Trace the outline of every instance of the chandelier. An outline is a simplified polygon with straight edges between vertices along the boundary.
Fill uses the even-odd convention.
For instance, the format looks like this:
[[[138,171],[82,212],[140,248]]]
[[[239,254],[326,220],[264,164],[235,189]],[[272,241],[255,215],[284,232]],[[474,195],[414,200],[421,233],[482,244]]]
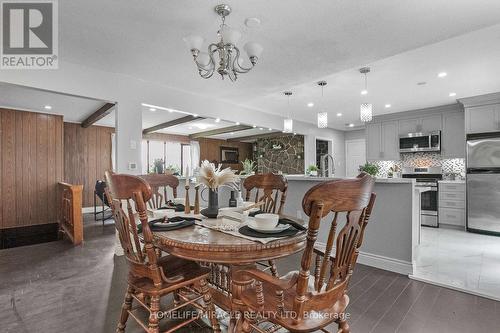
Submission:
[[[363,122],[368,122],[372,121],[373,117],[373,108],[371,103],[362,103],[360,106],[360,120]],[[367,83],[367,75],[370,71],[370,67],[364,67],[359,70],[360,74],[364,74],[364,84],[365,82],[364,88],[361,92],[362,95],[366,95],[368,94]]]
[[[328,114],[324,109],[325,105],[324,101],[323,90],[327,83],[326,81],[320,81],[317,83],[321,88],[321,107],[323,111],[317,113],[317,127],[320,128],[327,128],[328,126]]]
[[[205,79],[211,78],[215,71],[220,75],[223,80],[227,75],[231,81],[236,81],[238,74],[243,74],[249,72],[256,64],[264,48],[260,44],[253,42],[247,42],[243,48],[250,60],[251,66],[246,67],[242,64],[243,60],[240,50],[236,45],[242,34],[238,31],[230,28],[225,22],[226,17],[231,13],[231,8],[229,5],[221,4],[215,7],[215,11],[221,18],[222,22],[217,33],[219,38],[218,42],[209,44],[207,53],[200,50],[204,41],[203,37],[192,35],[183,38],[190,50],[201,77]]]

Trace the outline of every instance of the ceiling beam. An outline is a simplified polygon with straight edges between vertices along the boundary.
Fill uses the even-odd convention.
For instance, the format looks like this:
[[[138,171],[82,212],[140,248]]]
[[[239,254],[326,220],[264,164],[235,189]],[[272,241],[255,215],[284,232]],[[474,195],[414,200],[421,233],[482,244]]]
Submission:
[[[222,134],[233,132],[241,131],[251,129],[252,127],[253,126],[243,125],[233,125],[235,126],[231,126],[202,132],[194,133],[190,135],[189,134],[190,139],[195,139],[199,138],[212,136]]]
[[[189,122],[196,120],[201,120],[206,118],[200,117],[195,116],[191,115],[189,115],[179,118],[150,127],[143,130],[143,134],[147,134],[166,128]]]
[[[81,127],[86,128],[90,126],[99,120],[103,118],[111,113],[112,109],[115,105],[114,103],[106,103],[87,118],[81,123]]]
[[[248,136],[231,138],[226,141],[230,142],[249,141],[251,141],[259,139],[271,138],[278,137],[292,136],[295,134],[291,133],[274,132],[272,133],[260,134],[256,135],[252,135]]]

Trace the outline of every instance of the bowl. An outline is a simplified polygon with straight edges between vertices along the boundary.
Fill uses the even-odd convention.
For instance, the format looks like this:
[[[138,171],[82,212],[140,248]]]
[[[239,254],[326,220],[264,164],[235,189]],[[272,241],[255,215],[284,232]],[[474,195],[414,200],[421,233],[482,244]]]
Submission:
[[[185,198],[173,198],[172,202],[173,201],[176,204],[180,204],[184,205],[185,202]]]
[[[276,214],[262,213],[264,214],[259,214],[254,217],[255,225],[256,227],[260,229],[267,230],[274,229],[278,224],[279,220],[279,216],[280,215]]]

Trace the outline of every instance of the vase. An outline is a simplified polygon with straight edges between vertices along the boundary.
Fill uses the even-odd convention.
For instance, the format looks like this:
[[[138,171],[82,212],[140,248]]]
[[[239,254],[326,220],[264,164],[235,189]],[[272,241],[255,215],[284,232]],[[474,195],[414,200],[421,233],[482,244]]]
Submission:
[[[219,209],[218,204],[218,194],[215,190],[211,189],[209,189],[208,200],[208,207],[200,211],[201,214],[209,218],[217,218],[218,213]]]

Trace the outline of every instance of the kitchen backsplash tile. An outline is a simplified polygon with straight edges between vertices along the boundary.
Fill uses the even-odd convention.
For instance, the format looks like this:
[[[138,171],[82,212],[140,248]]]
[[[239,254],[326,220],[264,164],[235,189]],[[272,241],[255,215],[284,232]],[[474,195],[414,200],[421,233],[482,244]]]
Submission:
[[[388,176],[389,169],[393,166],[398,165],[400,168],[405,167],[431,167],[438,166],[442,167],[443,174],[465,174],[465,161],[463,158],[449,159],[443,159],[439,153],[401,153],[401,161],[382,161],[374,162],[380,169],[378,176],[384,178]]]

